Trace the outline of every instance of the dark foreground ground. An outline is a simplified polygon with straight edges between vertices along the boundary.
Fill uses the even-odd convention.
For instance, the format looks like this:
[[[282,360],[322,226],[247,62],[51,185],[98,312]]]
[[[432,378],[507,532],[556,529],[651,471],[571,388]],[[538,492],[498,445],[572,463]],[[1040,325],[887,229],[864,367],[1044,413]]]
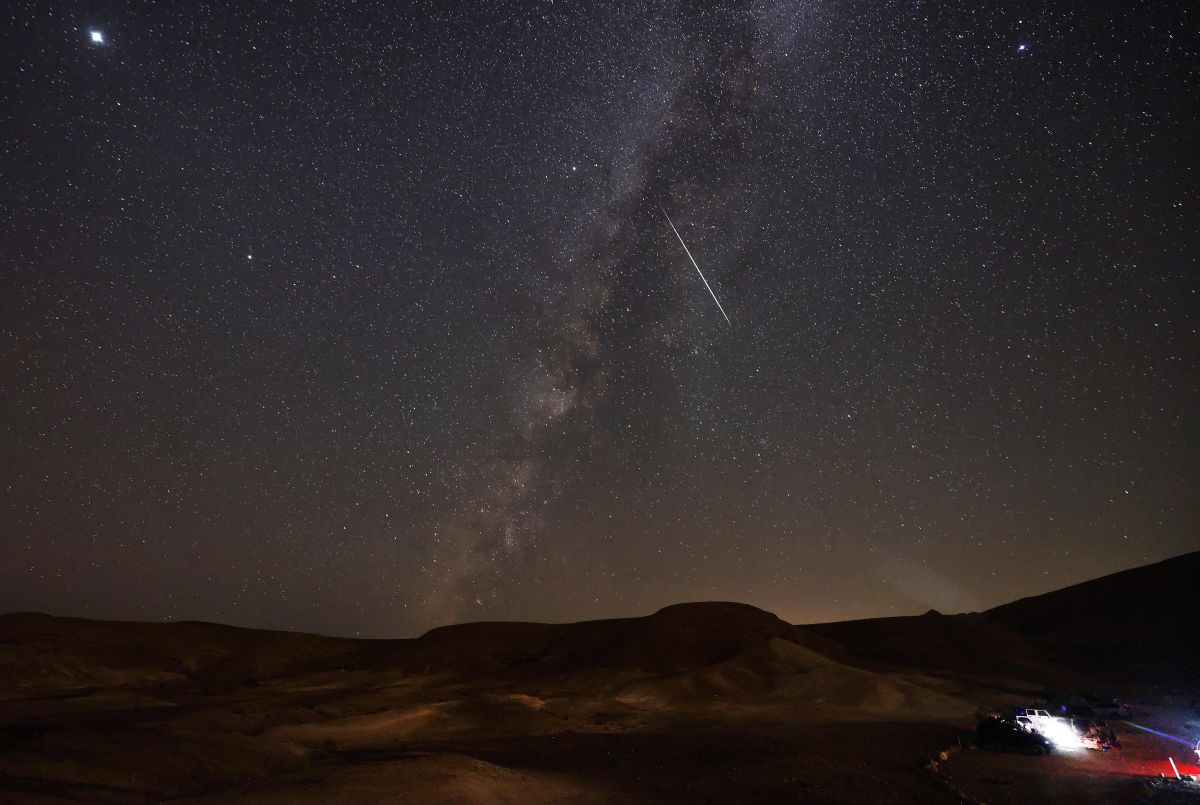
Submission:
[[[972,722],[933,714],[929,719],[873,720],[837,707],[748,705],[675,708],[505,686],[485,692],[415,680],[356,679],[339,685],[326,675],[205,693],[169,685],[28,697],[0,702],[0,802],[373,802],[540,803],[557,802],[1176,803],[1200,801],[1200,788],[1158,779],[1172,754],[1184,773],[1200,774],[1186,748],[1146,732],[1121,727],[1122,752],[1081,751],[1037,757],[959,748]],[[1166,708],[1141,719],[1163,726],[1183,716]]]
[[[957,802],[945,783],[922,767],[928,758],[957,740],[956,726],[941,722],[827,722],[818,713],[782,712],[760,707],[720,708],[708,713],[640,709],[612,701],[576,700],[506,691],[437,690],[408,683],[397,686],[302,689],[288,683],[204,696],[180,691],[96,691],[68,698],[32,698],[6,702],[0,757],[0,800],[10,802],[153,802],[176,799],[209,802],[731,802],[735,801],[894,802]]]

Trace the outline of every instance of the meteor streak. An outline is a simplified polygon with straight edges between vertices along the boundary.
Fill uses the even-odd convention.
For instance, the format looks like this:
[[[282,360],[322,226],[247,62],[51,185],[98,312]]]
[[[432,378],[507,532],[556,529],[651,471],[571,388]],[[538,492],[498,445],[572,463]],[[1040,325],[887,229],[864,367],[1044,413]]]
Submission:
[[[705,286],[716,303],[727,323],[732,324],[732,323],[714,292],[678,231],[664,208],[662,208],[665,216],[669,224],[676,235],[693,265],[696,269]]]

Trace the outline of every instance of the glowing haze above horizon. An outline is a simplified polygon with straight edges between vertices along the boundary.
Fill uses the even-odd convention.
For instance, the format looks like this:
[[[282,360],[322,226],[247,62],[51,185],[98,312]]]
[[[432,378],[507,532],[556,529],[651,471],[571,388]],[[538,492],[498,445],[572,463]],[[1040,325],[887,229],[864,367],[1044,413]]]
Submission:
[[[3,345],[0,609],[119,619],[196,619],[347,635],[407,636],[447,622],[488,619],[559,621],[642,614],[675,602],[720,599],[756,604],[794,623],[981,608],[1200,548],[1198,268],[1197,8],[1192,4],[768,2],[139,4],[18,2],[4,11],[0,116],[0,335]]]

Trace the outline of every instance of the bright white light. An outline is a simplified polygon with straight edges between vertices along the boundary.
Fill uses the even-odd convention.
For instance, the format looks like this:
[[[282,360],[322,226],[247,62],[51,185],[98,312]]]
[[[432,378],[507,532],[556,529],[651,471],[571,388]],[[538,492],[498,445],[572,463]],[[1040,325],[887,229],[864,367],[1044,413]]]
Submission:
[[[1017,49],[1019,52],[1023,52],[1028,49],[1026,44],[1020,44]]]
[[[102,32],[98,30],[91,30],[89,34],[91,42],[97,44],[104,44],[104,37]]]
[[[1070,724],[1060,719],[1052,718],[1050,719],[1042,719],[1035,727],[1059,749],[1073,749],[1082,747],[1082,742]]]

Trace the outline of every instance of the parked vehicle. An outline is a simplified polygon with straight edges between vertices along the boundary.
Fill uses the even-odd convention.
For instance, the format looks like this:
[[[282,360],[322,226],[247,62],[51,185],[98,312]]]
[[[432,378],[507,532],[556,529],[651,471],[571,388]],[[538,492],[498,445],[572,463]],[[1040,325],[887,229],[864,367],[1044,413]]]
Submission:
[[[976,737],[979,746],[986,748],[1043,755],[1052,752],[1053,745],[1050,739],[1039,733],[1027,730],[1014,722],[1002,718],[988,717],[979,722],[976,729]]]
[[[1051,714],[1047,709],[1031,707],[1027,708],[1011,708],[1008,720],[1029,731],[1040,734],[1051,741],[1056,748],[1066,749],[1078,747],[1080,743],[1080,737],[1070,719]]]

